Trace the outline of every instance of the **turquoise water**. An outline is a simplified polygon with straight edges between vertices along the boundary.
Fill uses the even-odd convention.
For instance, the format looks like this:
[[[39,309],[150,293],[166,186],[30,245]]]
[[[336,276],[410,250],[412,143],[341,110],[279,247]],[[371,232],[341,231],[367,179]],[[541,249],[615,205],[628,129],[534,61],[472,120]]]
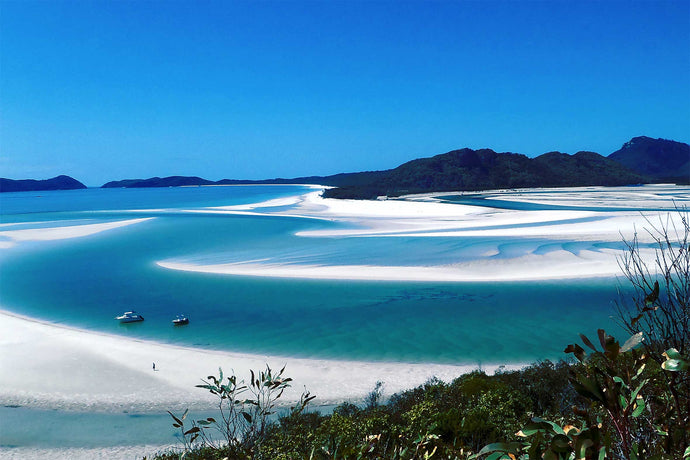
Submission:
[[[174,430],[166,430],[171,424],[171,417],[166,413],[105,413],[69,412],[33,409],[21,407],[0,407],[0,448],[27,447],[59,448],[68,447],[80,447],[91,448],[110,445],[114,446],[131,444],[134,439],[138,444],[162,445],[175,444],[179,441]],[[199,418],[216,415],[211,412],[193,412],[190,417]],[[40,436],[26,436],[29,425],[34,433],[40,433]]]
[[[23,407],[0,407],[0,459],[4,452],[10,454],[13,448],[48,448],[52,449],[71,448],[92,448],[135,445],[144,446],[182,446],[178,429],[172,427],[172,419],[167,412],[145,413],[129,412],[107,413],[72,412],[34,409]],[[219,416],[216,411],[190,411],[186,420],[196,420]],[[310,410],[322,413],[331,413],[334,406],[317,406]],[[146,453],[151,454],[159,450],[154,447],[148,450],[140,449],[136,458],[142,458]],[[270,417],[275,418],[287,414],[290,409],[280,408]],[[116,456],[105,454],[101,458],[113,458]],[[32,435],[27,435],[27,427],[30,427]]]
[[[500,364],[562,358],[562,349],[582,332],[592,335],[598,327],[618,331],[611,318],[617,285],[616,279],[567,280],[523,282],[401,282],[287,279],[185,272],[161,268],[155,262],[176,259],[206,264],[265,259],[281,263],[403,265],[438,265],[468,258],[480,258],[489,248],[498,248],[497,258],[509,258],[526,248],[539,254],[562,249],[573,251],[603,247],[619,247],[619,243],[540,240],[531,238],[351,237],[308,238],[295,236],[300,231],[338,228],[335,222],[290,217],[189,213],[210,206],[246,204],[305,193],[309,188],[293,186],[148,189],[100,189],[31,193],[7,193],[0,195],[0,231],[111,222],[151,216],[151,220],[82,237],[49,241],[28,241],[0,250],[0,304],[4,309],[56,323],[131,337],[189,346],[272,355],[341,359],[464,364]],[[167,413],[96,413],[0,407],[0,455],[17,453],[16,448],[104,448],[125,445],[163,445],[177,442]],[[112,318],[133,308],[146,317],[144,323],[120,324]],[[185,312],[192,319],[188,327],[172,327],[171,318]]]
[[[184,210],[222,205],[245,204],[307,192],[304,186],[253,186],[152,189],[92,189],[64,192],[12,193],[1,196],[2,223],[22,223],[7,229],[114,221],[149,216],[155,219],[85,237],[41,242],[26,242],[0,252],[0,304],[11,311],[76,327],[184,345],[274,355],[342,359],[465,364],[522,362],[563,357],[562,349],[581,332],[590,334],[600,327],[617,330],[610,318],[617,285],[613,279],[517,282],[400,282],[286,279],[182,272],[158,267],[156,261],[179,258],[226,262],[261,259],[331,265],[336,264],[416,265],[446,263],[461,254],[481,253],[485,246],[499,244],[503,258],[527,244],[547,253],[554,242],[524,239],[498,241],[494,238],[306,238],[295,236],[298,231],[332,228],[338,223],[289,217],[191,214]],[[122,325],[113,320],[114,316],[134,308],[147,318],[143,323]],[[178,313],[186,313],[192,319],[188,327],[174,328],[169,321]],[[579,242],[555,242],[571,246],[575,252]]]

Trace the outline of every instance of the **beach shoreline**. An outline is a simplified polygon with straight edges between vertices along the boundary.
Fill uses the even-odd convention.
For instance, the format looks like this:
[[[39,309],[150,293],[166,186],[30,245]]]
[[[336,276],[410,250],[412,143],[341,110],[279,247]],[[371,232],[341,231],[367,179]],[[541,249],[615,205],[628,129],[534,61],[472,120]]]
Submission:
[[[468,364],[462,365],[385,362],[346,361],[255,355],[179,346],[79,329],[23,316],[0,309],[0,368],[13,371],[0,373],[0,405],[14,405],[46,409],[98,412],[181,410],[187,409],[208,410],[213,408],[216,400],[209,393],[194,387],[209,375],[216,375],[220,366],[228,376],[233,371],[240,378],[248,378],[250,370],[263,370],[267,365],[276,370],[286,366],[285,375],[291,377],[295,384],[283,394],[282,402],[286,405],[296,402],[305,388],[317,397],[315,404],[326,405],[362,400],[379,380],[385,382],[387,394],[392,394],[421,384],[433,377],[450,380],[479,368],[488,373],[501,369],[509,370],[523,367],[529,363]]]

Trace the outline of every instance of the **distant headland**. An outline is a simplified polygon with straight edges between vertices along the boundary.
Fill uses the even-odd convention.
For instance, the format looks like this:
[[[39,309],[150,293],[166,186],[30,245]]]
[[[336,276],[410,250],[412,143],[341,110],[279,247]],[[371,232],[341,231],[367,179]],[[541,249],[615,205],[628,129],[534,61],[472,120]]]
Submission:
[[[413,160],[389,170],[346,173],[327,176],[307,176],[289,179],[243,180],[224,179],[216,182],[193,176],[156,177],[145,179],[130,179],[108,182],[101,188],[134,188],[254,184],[316,184],[334,187],[324,192],[324,197],[360,199],[374,199],[380,196],[394,197],[407,194],[449,191],[469,191],[512,188],[595,186],[615,186],[664,182],[690,185],[690,144],[641,136],[633,138],[607,157],[594,152],[581,151],[571,155],[559,152],[548,152],[532,159],[522,154],[508,152],[498,153],[490,149],[473,150],[465,148],[430,157]],[[0,179],[0,192],[86,188],[83,184],[67,176],[59,176],[45,181]]]
[[[84,184],[71,177],[64,175],[45,180],[35,180],[31,179],[21,180],[15,180],[4,178],[0,178],[0,192],[42,191],[53,190],[62,190],[83,189],[87,188]]]

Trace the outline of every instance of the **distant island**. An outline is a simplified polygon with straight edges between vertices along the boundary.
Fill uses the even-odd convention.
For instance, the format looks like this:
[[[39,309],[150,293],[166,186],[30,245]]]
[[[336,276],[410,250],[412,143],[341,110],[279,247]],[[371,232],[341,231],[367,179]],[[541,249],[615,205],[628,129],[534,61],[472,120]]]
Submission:
[[[0,192],[11,192],[34,191],[85,189],[87,187],[82,183],[71,177],[64,175],[45,180],[35,180],[31,179],[21,180],[15,180],[4,178],[0,178]]]
[[[289,179],[243,180],[225,179],[216,182],[193,176],[156,177],[145,179],[130,179],[108,182],[101,188],[134,188],[258,184],[317,184],[332,187],[324,192],[324,197],[358,199],[375,199],[380,196],[394,197],[407,194],[452,191],[469,191],[516,188],[594,186],[616,186],[646,183],[666,183],[690,184],[690,146],[685,143],[641,136],[633,138],[616,151],[606,157],[594,152],[579,151],[573,155],[559,152],[548,152],[532,159],[522,154],[508,152],[498,153],[490,149],[473,150],[465,148],[430,157],[412,160],[390,170],[343,173],[327,176],[307,176]],[[69,176],[59,176],[45,181],[0,179],[0,191],[61,190],[87,187]]]
[[[374,199],[380,196],[392,197],[407,194],[446,191],[469,191],[508,188],[594,186],[614,186],[664,182],[690,184],[690,146],[685,143],[641,136],[633,138],[607,157],[593,152],[579,152],[573,155],[557,152],[551,152],[532,158],[516,153],[498,153],[490,149],[473,150],[466,148],[430,157],[413,160],[390,170],[344,173],[328,176],[307,176],[290,179],[248,180],[222,180],[215,182],[196,177],[175,176],[162,178],[134,179],[109,182],[103,188],[126,187],[158,187],[210,185],[269,184],[292,184],[307,183],[335,187],[324,191],[324,197],[360,199]]]
[[[337,187],[357,185],[365,185],[375,180],[383,178],[388,171],[375,171],[371,172],[343,173],[329,176],[308,176],[289,179],[281,178],[258,180],[247,180],[225,179],[216,182],[193,176],[183,176],[155,177],[147,179],[129,179],[109,182],[103,185],[102,188],[138,188],[163,187],[218,185],[261,185],[284,184],[314,184]]]

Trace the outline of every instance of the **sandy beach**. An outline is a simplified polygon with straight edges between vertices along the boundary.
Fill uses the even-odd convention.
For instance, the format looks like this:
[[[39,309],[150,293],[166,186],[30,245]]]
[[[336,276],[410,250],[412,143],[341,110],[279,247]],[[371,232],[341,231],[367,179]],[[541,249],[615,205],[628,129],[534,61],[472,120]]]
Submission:
[[[198,409],[212,409],[214,400],[209,393],[193,387],[208,375],[215,374],[221,366],[226,374],[233,372],[243,378],[249,375],[249,369],[264,369],[267,363],[275,370],[287,365],[285,374],[293,378],[294,386],[284,394],[285,405],[296,401],[305,387],[318,397],[317,404],[333,404],[364,397],[379,380],[386,382],[386,392],[390,394],[422,383],[432,377],[451,379],[478,367],[474,365],[463,366],[298,359],[286,357],[254,355],[181,347],[81,330],[31,319],[0,310],[0,368],[8,371],[0,373],[0,404],[29,406],[40,408],[98,411],[142,411],[191,408]],[[504,363],[482,364],[484,370],[491,372]],[[155,361],[156,370],[151,369]]]

